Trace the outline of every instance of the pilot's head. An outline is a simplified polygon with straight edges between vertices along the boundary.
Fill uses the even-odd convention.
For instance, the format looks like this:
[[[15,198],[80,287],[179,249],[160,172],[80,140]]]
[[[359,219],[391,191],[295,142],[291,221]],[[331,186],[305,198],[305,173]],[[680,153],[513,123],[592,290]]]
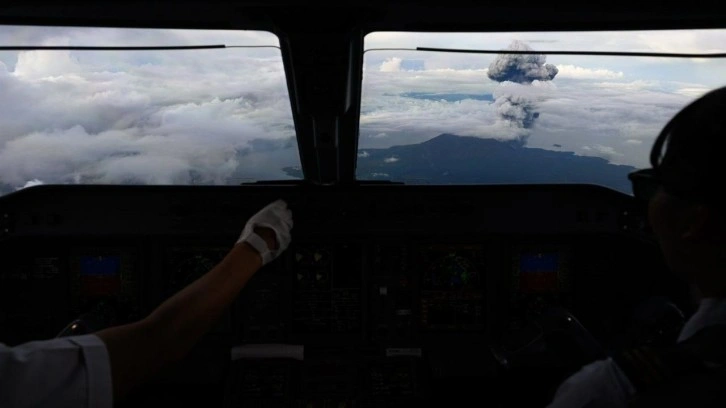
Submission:
[[[635,196],[649,199],[649,220],[669,266],[679,275],[698,284],[705,296],[710,285],[713,291],[724,292],[713,295],[726,295],[726,201],[722,190],[726,182],[726,87],[710,92],[688,105],[672,118],[655,141],[650,158],[652,169],[642,170],[631,175]]]

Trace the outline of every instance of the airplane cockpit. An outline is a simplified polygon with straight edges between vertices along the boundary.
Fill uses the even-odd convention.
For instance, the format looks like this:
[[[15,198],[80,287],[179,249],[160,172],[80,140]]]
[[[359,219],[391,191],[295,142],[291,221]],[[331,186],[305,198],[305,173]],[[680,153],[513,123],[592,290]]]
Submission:
[[[212,269],[232,247],[250,215],[275,199],[285,199],[295,218],[290,248],[250,279],[233,305],[182,361],[163,372],[119,405],[146,407],[175,404],[232,407],[421,407],[478,403],[502,406],[547,406],[562,381],[588,363],[640,343],[671,343],[695,305],[689,285],[670,273],[650,229],[646,205],[634,198],[628,174],[646,166],[653,141],[669,119],[689,102],[724,83],[726,28],[722,12],[690,11],[664,5],[658,14],[636,5],[606,13],[607,5],[577,5],[567,13],[543,5],[397,2],[329,6],[292,2],[79,2],[54,6],[34,0],[0,5],[0,343],[13,345],[133,322]]]

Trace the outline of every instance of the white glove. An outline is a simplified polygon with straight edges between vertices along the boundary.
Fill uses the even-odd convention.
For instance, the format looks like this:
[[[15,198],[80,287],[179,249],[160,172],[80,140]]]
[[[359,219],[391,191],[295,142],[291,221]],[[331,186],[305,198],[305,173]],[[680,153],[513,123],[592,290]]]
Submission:
[[[287,207],[287,203],[282,200],[278,200],[265,207],[250,218],[246,224],[237,243],[245,242],[258,251],[262,259],[262,266],[273,260],[288,247],[291,240],[291,236],[290,231],[293,225],[292,213]],[[272,229],[275,233],[278,249],[273,249],[269,248],[265,240],[253,231],[255,227],[264,227]]]

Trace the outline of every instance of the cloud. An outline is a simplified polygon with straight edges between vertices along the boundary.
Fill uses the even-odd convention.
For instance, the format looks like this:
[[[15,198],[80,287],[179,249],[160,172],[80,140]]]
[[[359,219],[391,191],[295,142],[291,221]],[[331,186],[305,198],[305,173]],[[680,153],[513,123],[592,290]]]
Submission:
[[[385,158],[384,161],[386,163],[394,163],[399,161],[400,159],[396,157],[388,157],[390,158]]]
[[[492,109],[491,104],[473,100],[469,100],[453,103],[438,101],[408,98],[397,95],[389,95],[364,100],[364,111],[361,116],[361,134],[363,143],[372,143],[367,147],[384,146],[424,141],[441,133],[444,128],[447,132],[472,135],[481,133],[483,124],[493,124]],[[370,137],[385,132],[389,137],[383,138]],[[480,135],[486,136],[487,132]]]
[[[83,69],[76,58],[68,51],[56,51],[52,52],[44,51],[25,51],[18,54],[16,65],[13,74],[22,79],[34,79],[58,77],[79,74]]]
[[[378,72],[385,72],[392,73],[390,72],[409,71],[423,71],[425,64],[423,60],[419,59],[404,59],[397,57],[390,57],[381,62],[378,68]]]
[[[618,79],[625,77],[623,71],[613,71],[601,68],[586,68],[573,65],[561,64],[556,67],[559,69],[558,78],[585,79],[595,79],[599,80]]]
[[[200,183],[224,183],[224,179],[234,171],[237,159],[235,150],[223,144],[213,143],[202,145],[191,137],[152,135],[145,135],[137,130],[113,130],[91,135],[81,127],[77,126],[71,129],[46,133],[35,133],[7,142],[5,147],[0,153],[0,170],[6,183],[16,184],[32,175],[54,183],[72,183],[79,178],[85,182],[106,183],[177,184],[187,182],[191,172],[198,173]]]
[[[619,89],[625,91],[657,90],[661,89],[663,84],[657,81],[651,80],[633,80],[635,81],[624,82],[604,81],[602,82],[592,83],[592,86],[601,88],[612,89]]]
[[[366,158],[370,156],[370,154],[366,151],[359,151],[357,156],[359,157],[357,158]]]
[[[379,68],[380,72],[397,72],[401,70],[401,66],[402,60],[401,58],[394,57],[388,59],[381,64]]]
[[[598,156],[608,159],[612,159],[615,156],[622,156],[624,155],[614,150],[616,149],[611,147],[598,144],[591,146],[583,146],[582,149],[587,152],[591,152]]]
[[[248,49],[160,52],[28,51],[16,53],[0,62],[0,128],[0,185],[23,186],[29,180],[39,179],[47,183],[151,183],[172,184],[207,183],[224,184],[247,178],[274,179],[287,178],[281,168],[299,164],[291,112],[279,49]],[[31,44],[63,43],[134,44],[147,40],[146,44],[228,43],[263,42],[265,35],[233,33],[225,39],[224,33],[175,30],[134,30],[99,29],[84,42],[82,29],[31,30],[0,27],[0,33],[13,32],[19,35],[7,37]],[[133,34],[143,34],[144,39],[135,38]]]
[[[682,95],[693,98],[697,98],[703,95],[711,90],[711,88],[701,87],[685,87],[677,90],[675,92]]]
[[[629,139],[624,142],[624,143],[629,144],[635,145],[639,145],[643,144],[643,141],[635,139]]]
[[[17,188],[17,190],[21,190],[22,189],[31,187],[46,184],[42,181],[37,179],[27,181],[22,187]]]
[[[364,73],[364,81],[372,86],[364,88],[364,92],[374,92],[384,90],[390,93],[399,94],[412,91],[419,91],[433,93],[451,92],[452,87],[463,93],[474,93],[486,89],[490,94],[496,83],[492,82],[488,84],[481,79],[486,78],[487,70],[486,66],[471,66],[456,68],[446,65],[452,61],[448,59],[435,63],[431,59],[438,60],[438,53],[426,58],[423,70],[409,70],[399,69],[395,70],[394,59],[404,60],[400,57],[393,56],[390,52],[381,52],[382,56],[377,56],[376,52],[365,53],[365,66],[369,68]],[[410,59],[421,59],[420,53],[409,52]],[[389,71],[381,72],[381,66],[387,62],[386,66]]]

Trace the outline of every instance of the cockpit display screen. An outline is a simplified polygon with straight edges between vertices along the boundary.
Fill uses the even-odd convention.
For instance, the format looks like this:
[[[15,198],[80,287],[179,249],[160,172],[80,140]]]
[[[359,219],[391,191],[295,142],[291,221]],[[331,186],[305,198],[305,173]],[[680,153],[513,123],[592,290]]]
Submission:
[[[119,256],[82,256],[79,261],[80,267],[80,276],[119,276],[121,260]]]
[[[121,256],[117,255],[95,256],[85,255],[78,258],[78,272],[80,276],[81,294],[97,296],[110,295],[117,293],[121,288]]]
[[[473,245],[432,245],[422,247],[418,257],[422,271],[421,298],[421,322],[424,328],[431,330],[478,330],[483,328],[485,312],[484,307],[484,260],[481,248]]]
[[[447,248],[447,250],[431,254],[429,266],[424,275],[424,287],[434,290],[453,290],[471,288],[478,288],[480,279],[480,272],[475,257],[470,251],[454,248]]]
[[[519,263],[519,288],[521,293],[530,293],[553,292],[557,291],[559,282],[558,276],[560,267],[560,254],[556,252],[524,252],[520,254]]]
[[[84,313],[99,304],[99,302],[112,300],[128,311],[127,316],[134,316],[138,317],[141,312],[141,283],[139,279],[139,266],[135,249],[127,247],[88,246],[72,248],[69,260],[70,280],[70,293],[72,313],[79,314]]]

